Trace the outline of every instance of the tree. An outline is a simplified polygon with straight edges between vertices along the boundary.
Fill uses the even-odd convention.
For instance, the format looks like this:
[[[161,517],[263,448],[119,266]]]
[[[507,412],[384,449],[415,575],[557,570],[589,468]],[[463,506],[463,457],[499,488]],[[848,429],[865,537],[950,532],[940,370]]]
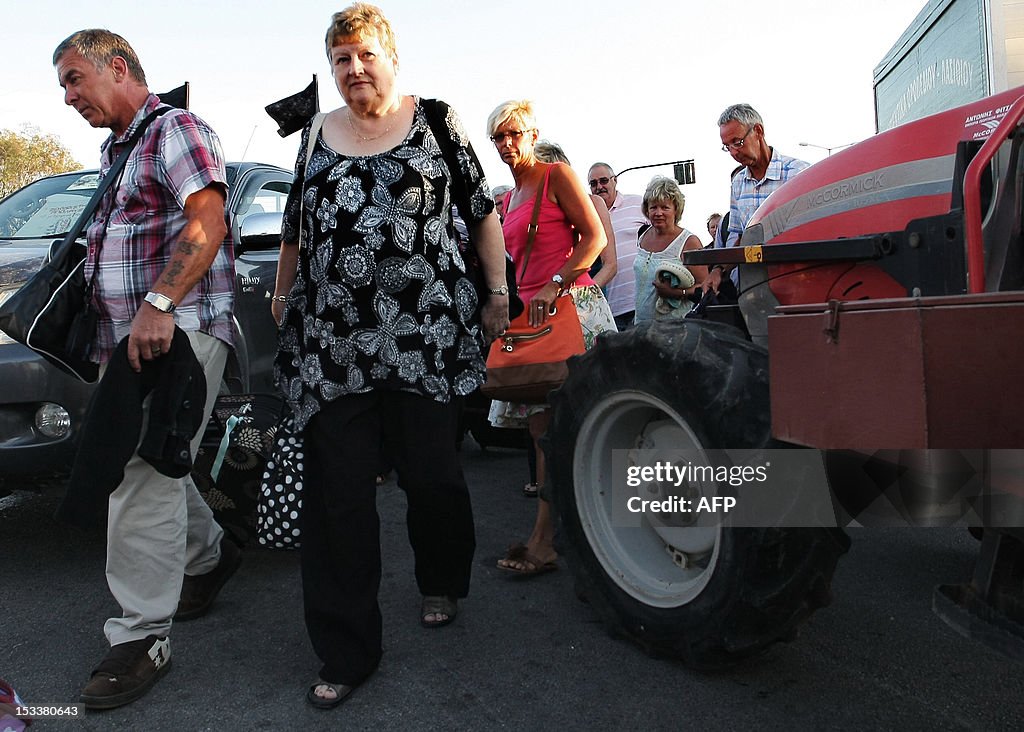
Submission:
[[[82,167],[71,155],[56,136],[51,134],[43,134],[35,127],[24,125],[19,133],[8,129],[0,130],[0,197],[4,197],[30,182],[48,175],[77,170]]]

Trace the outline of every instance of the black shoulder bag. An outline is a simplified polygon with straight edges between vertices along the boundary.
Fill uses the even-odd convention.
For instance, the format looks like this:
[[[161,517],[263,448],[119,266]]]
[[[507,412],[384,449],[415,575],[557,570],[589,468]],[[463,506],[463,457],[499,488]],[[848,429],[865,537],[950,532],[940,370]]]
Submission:
[[[99,316],[90,305],[95,274],[87,284],[83,272],[88,247],[77,240],[110,188],[119,179],[127,160],[144,131],[154,119],[173,107],[163,107],[153,111],[144,119],[126,143],[126,148],[111,166],[84,209],[61,243],[50,249],[47,263],[13,295],[0,305],[0,329],[13,339],[24,344],[62,371],[88,383],[95,383],[98,378],[98,365],[89,360]]]
[[[446,123],[443,119],[436,99],[422,99],[421,101],[428,123],[439,146],[444,160],[453,178],[461,175],[457,154]],[[478,302],[482,305],[490,295],[481,264],[473,242],[469,241],[464,253],[467,276],[473,284],[478,296]],[[506,285],[509,291],[509,316],[512,320],[523,312],[524,306],[519,297],[515,275],[515,265],[506,252]]]

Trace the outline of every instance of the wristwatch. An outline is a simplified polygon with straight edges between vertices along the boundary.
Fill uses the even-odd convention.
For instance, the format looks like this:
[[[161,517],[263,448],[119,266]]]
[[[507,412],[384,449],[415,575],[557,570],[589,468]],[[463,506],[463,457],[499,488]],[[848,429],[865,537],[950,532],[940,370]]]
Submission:
[[[564,282],[564,278],[558,273],[556,273],[552,276],[551,281],[558,285],[561,288]]]
[[[491,294],[496,295],[507,296],[509,292],[509,288],[505,285],[502,285],[496,288],[489,288],[488,291]]]
[[[165,313],[173,313],[177,305],[170,298],[164,295],[150,291],[145,295],[144,300],[158,310]]]

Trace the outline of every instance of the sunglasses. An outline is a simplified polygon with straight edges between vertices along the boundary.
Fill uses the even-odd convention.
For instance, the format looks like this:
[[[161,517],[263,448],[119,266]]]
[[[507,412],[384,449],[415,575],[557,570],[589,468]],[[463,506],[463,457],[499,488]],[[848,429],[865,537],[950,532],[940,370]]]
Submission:
[[[512,142],[517,142],[524,134],[530,130],[511,130],[507,132],[500,132],[490,135],[490,139],[494,144],[499,145],[503,143],[507,137]]]
[[[610,177],[602,177],[588,180],[591,189],[599,186],[606,186],[615,176]]]

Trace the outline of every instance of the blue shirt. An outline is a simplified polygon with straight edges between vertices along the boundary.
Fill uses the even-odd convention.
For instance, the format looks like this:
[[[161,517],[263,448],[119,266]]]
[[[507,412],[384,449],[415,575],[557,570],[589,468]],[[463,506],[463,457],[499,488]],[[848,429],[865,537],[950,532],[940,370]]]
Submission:
[[[810,165],[804,161],[780,154],[774,149],[763,179],[757,180],[750,175],[748,168],[744,167],[732,177],[729,224],[725,247],[733,247],[738,245],[742,233],[758,208],[768,197],[784,183]],[[732,280],[739,286],[739,267],[734,267],[731,273]],[[715,246],[721,246],[717,236]]]
[[[772,156],[763,179],[755,180],[750,174],[748,168],[744,167],[733,176],[730,203],[730,217],[728,233],[725,246],[729,247],[738,246],[740,236],[755,212],[770,194],[791,178],[809,166],[807,162],[780,154],[773,149]]]

